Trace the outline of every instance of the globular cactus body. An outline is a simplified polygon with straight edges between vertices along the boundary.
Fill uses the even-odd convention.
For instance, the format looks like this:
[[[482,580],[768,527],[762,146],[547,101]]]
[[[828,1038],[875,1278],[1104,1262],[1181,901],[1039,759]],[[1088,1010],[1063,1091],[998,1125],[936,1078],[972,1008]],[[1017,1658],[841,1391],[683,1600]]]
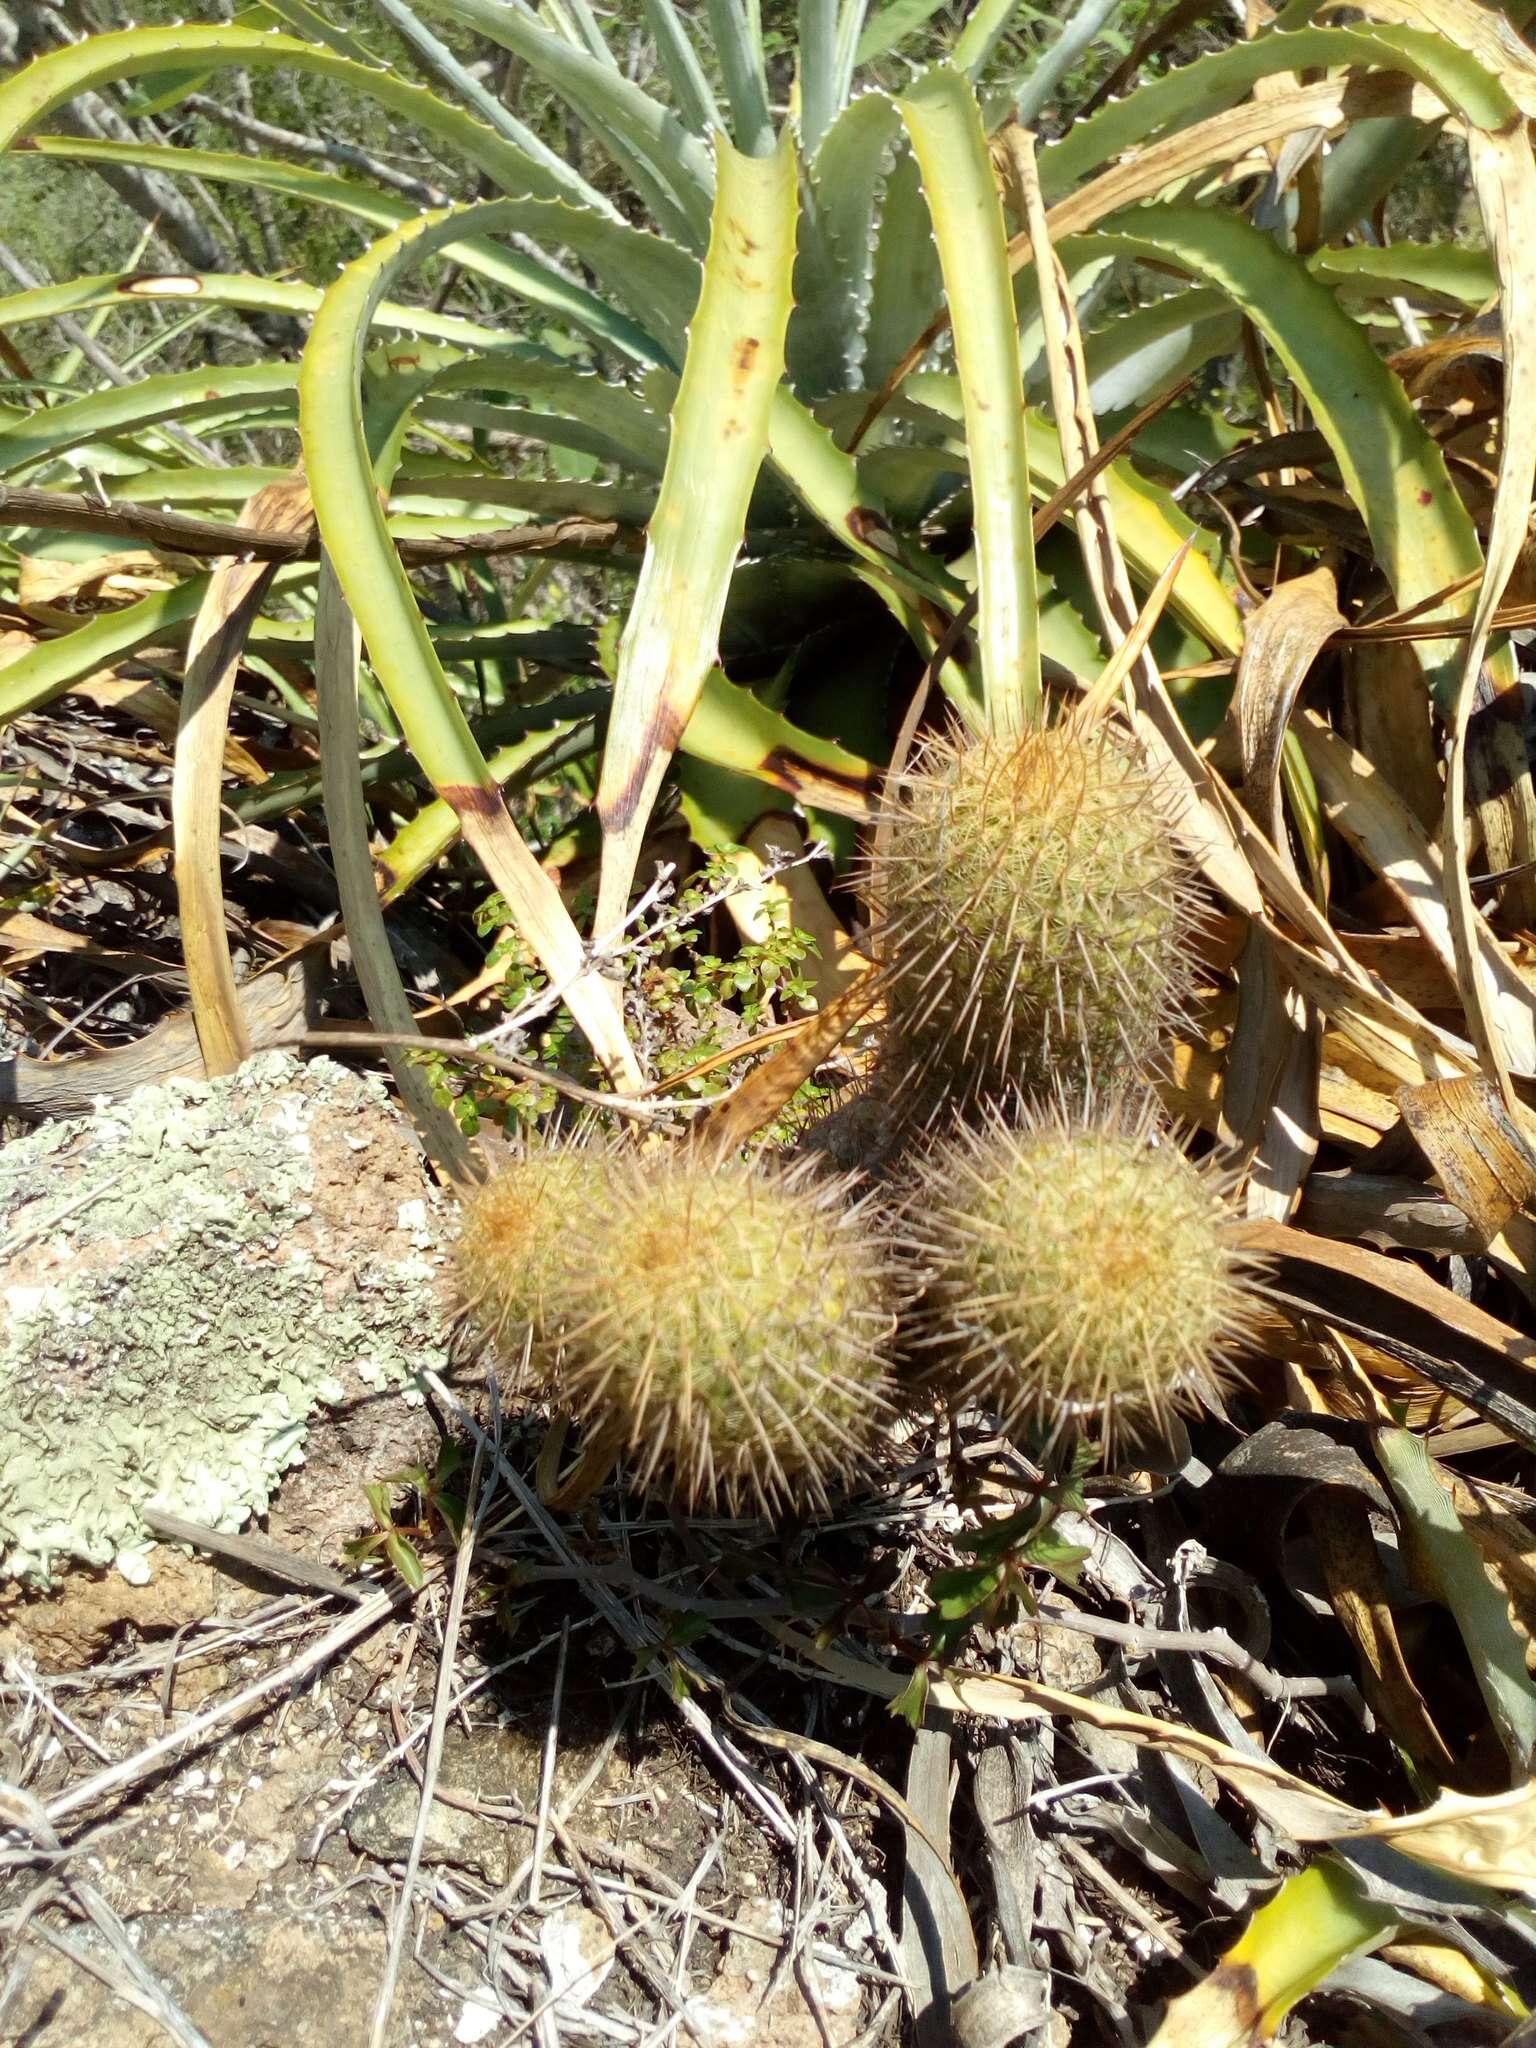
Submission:
[[[536,1390],[629,1452],[642,1485],[661,1484],[682,1502],[763,1508],[824,1505],[835,1483],[870,1468],[891,1412],[888,1375],[895,1325],[896,1272],[868,1204],[848,1201],[851,1183],[814,1170],[700,1156],[675,1147],[663,1152],[561,1148],[532,1152],[468,1205],[459,1254],[460,1280],[479,1326],[514,1365],[529,1330]]]
[[[602,1204],[610,1158],[605,1148],[570,1142],[532,1142],[465,1199],[454,1256],[456,1282],[473,1324],[504,1366],[520,1373],[526,1357],[529,1378],[536,1385],[547,1379],[557,1363],[566,1304],[573,1232],[584,1216]]]
[[[939,1109],[1020,1093],[1042,1097],[1116,1085],[1146,1071],[1188,988],[1193,886],[1148,776],[1124,738],[1105,724],[1085,732],[1066,722],[1013,738],[948,736],[930,740],[898,787],[871,860],[870,895],[895,972],[888,1012],[887,1085],[926,1121]]]
[[[995,1115],[979,1128],[958,1130],[934,1146],[919,1170],[903,1214],[907,1255],[925,1276],[925,1293],[914,1320],[914,1352],[930,1381],[955,1398],[993,1410],[1009,1432],[1076,1424],[1110,1438],[1154,1428],[1170,1409],[1218,1399],[1229,1351],[1245,1330],[1253,1277],[1234,1250],[1219,1185],[1172,1141],[1157,1136],[1149,1109],[1090,1106],[1084,1111],[1028,1111],[1015,1123]]]
[[[645,1483],[664,1473],[679,1498],[767,1508],[824,1503],[834,1482],[867,1466],[890,1413],[885,1380],[894,1328],[892,1272],[867,1208],[847,1203],[848,1186],[809,1171],[675,1153],[660,1161],[636,1155],[614,1162],[605,1211],[588,1231],[574,1278],[561,1392],[576,1414],[618,1427]]]

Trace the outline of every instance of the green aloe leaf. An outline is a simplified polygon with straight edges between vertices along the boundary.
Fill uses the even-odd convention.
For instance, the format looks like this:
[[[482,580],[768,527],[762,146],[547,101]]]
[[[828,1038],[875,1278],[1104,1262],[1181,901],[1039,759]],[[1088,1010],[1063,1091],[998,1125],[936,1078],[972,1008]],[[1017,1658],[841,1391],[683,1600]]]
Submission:
[[[711,86],[679,12],[672,0],[642,0],[642,7],[656,45],[658,58],[669,82],[682,119],[695,134],[703,138],[724,125]]]
[[[1339,1858],[1326,1855],[1286,1880],[1277,1893],[1256,1911],[1243,1934],[1203,1982],[1174,1998],[1148,2048],[1244,2048],[1273,2036],[1294,2004],[1317,1987],[1348,1957],[1377,1948],[1397,1930],[1399,1910],[1372,1900],[1361,1883]]]
[[[297,373],[294,364],[278,362],[243,366],[219,365],[145,379],[125,386],[105,388],[82,398],[35,411],[0,427],[0,474],[9,474],[89,441],[140,432],[165,423],[205,422],[238,413],[245,418],[257,413],[291,417]]]
[[[1449,244],[1420,244],[1404,242],[1383,248],[1364,246],[1318,248],[1307,257],[1308,268],[1320,281],[1349,294],[1375,298],[1402,295],[1462,307],[1480,307],[1499,292],[1497,268],[1486,250]]]
[[[543,27],[521,0],[431,0],[431,11],[482,34],[519,57],[578,114],[593,136],[627,173],[663,231],[693,248],[703,248],[708,232],[711,182],[709,156],[705,146],[669,111],[616,69]]]
[[[519,836],[450,686],[387,529],[360,394],[363,354],[374,309],[397,275],[464,230],[480,231],[491,208],[473,207],[423,219],[381,241],[341,273],[316,314],[300,371],[301,431],[317,522],[378,678],[410,747],[437,790],[458,812],[463,832],[510,905],[520,928],[553,982],[559,986],[600,1063],[620,1086],[637,1086],[641,1079],[613,990],[591,967],[558,890]]]
[[[1418,418],[1400,382],[1373,349],[1366,335],[1302,261],[1233,213],[1187,206],[1162,205],[1129,210],[1111,218],[1098,231],[1105,244],[1132,256],[1178,266],[1222,290],[1261,331],[1279,356],[1329,443],[1346,489],[1365,522],[1378,559],[1400,606],[1416,605],[1480,570],[1483,560],[1472,521],[1454,485],[1441,451]],[[1430,674],[1448,688],[1457,664],[1442,649],[1429,655]],[[1450,599],[1426,612],[1426,618],[1451,616],[1464,599]]]
[[[1518,1783],[1528,1778],[1536,1755],[1536,1687],[1526,1666],[1524,1641],[1511,1620],[1506,1597],[1489,1576],[1479,1547],[1464,1526],[1448,1491],[1437,1477],[1422,1438],[1402,1429],[1384,1427],[1375,1431],[1375,1448],[1440,1599],[1451,1613],[1462,1636],[1474,1675]]]
[[[827,132],[848,105],[867,0],[816,0],[799,0],[799,65],[801,150],[808,161],[817,153]]]
[[[443,394],[460,391],[505,392],[546,413],[550,439],[559,440],[558,422],[569,422],[581,435],[563,445],[587,447],[602,456],[660,475],[669,449],[666,423],[633,391],[588,371],[504,352],[497,355],[478,355],[443,369],[434,380],[432,396],[425,409],[429,417],[452,417],[478,425],[502,425],[511,431],[545,437],[545,425],[532,414],[492,405],[475,410],[444,407]],[[505,421],[495,416],[506,411]]]
[[[748,158],[721,139],[717,149],[715,218],[672,422],[671,442],[636,592],[621,643],[614,706],[597,798],[604,839],[597,916],[599,935],[620,927],[649,812],[673,748],[693,712],[717,651],[718,632],[751,493],[768,446],[771,411],[782,372],[793,277],[797,171],[792,141],[786,133],[771,157]]]
[[[387,69],[365,66],[297,38],[227,25],[182,24],[173,27],[132,29],[100,34],[49,52],[0,83],[0,148],[8,148],[78,94],[166,68],[167,62],[196,61],[213,68],[292,68],[317,74],[379,102],[403,122],[420,128],[483,171],[498,188],[552,199],[566,193],[580,202],[579,180],[564,188],[544,169],[492,131],[424,89],[401,80]]]
[[[41,708],[88,675],[105,668],[144,645],[188,625],[195,617],[208,587],[210,576],[200,573],[169,591],[157,592],[119,610],[99,615],[71,632],[41,643],[0,670],[0,727],[25,714]]]
[[[891,4],[878,8],[869,19],[859,38],[856,55],[859,66],[873,63],[892,50],[908,36],[916,33],[946,4],[946,0],[891,0]]]
[[[898,102],[921,172],[948,295],[970,455],[974,531],[978,568],[978,632],[986,722],[995,733],[1019,732],[1039,720],[1042,700],[1029,469],[1016,320],[1002,209],[975,93],[961,73],[944,64],[924,73]]]
[[[774,129],[769,103],[758,0],[706,0],[712,43],[730,105],[735,144],[745,155],[767,155],[774,145]]]
[[[54,317],[102,308],[126,311],[145,304],[176,305],[194,302],[303,317],[312,314],[324,294],[317,286],[235,273],[180,273],[164,275],[133,271],[77,278],[63,284],[41,287],[0,299],[0,330]],[[482,350],[505,347],[506,336],[476,321],[385,301],[378,308],[374,320],[379,327]]]
[[[790,375],[798,394],[811,401],[830,392],[857,389],[862,380],[867,317],[872,292],[879,199],[899,120],[894,103],[883,94],[865,94],[845,107],[827,129],[805,172],[805,201],[796,274],[796,305],[791,321],[788,347]]]
[[[188,147],[117,142],[64,136],[39,136],[28,141],[27,148],[61,160],[122,164],[243,185],[339,211],[385,229],[417,220],[419,210],[397,197],[351,179],[269,159]],[[508,228],[555,245],[574,247],[601,274],[629,282],[631,302],[644,302],[648,274],[659,306],[667,309],[676,277],[696,279],[696,265],[679,250],[668,259],[664,244],[608,217],[581,213],[561,201],[516,201],[523,210],[506,218]],[[550,266],[480,235],[445,248],[444,258],[513,291],[529,303],[560,314],[637,362],[653,364],[670,360],[665,350],[639,325]],[[685,288],[677,333],[692,301]]]
[[[1197,59],[1159,79],[1151,80],[1074,125],[1066,136],[1040,153],[1040,176],[1047,198],[1055,200],[1086,176],[1153,137],[1166,134],[1235,105],[1254,83],[1264,78],[1311,68],[1325,70],[1351,66],[1404,72],[1439,93],[1451,107],[1479,126],[1499,127],[1514,114],[1508,96],[1478,61],[1441,37],[1411,30],[1310,28],[1271,29],[1251,40]]]

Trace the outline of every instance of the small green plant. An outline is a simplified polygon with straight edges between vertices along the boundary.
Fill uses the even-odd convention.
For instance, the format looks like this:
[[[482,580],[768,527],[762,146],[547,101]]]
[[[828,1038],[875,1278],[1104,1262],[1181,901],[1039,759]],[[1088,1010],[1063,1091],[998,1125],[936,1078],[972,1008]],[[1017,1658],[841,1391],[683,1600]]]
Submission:
[[[894,1275],[871,1204],[848,1201],[850,1185],[799,1167],[706,1158],[677,1148],[607,1155],[601,1201],[566,1219],[567,1244],[559,1269],[563,1349],[550,1391],[579,1418],[612,1434],[635,1461],[641,1484],[663,1481],[684,1502],[720,1501],[768,1510],[800,1504],[824,1505],[835,1483],[870,1466],[892,1409],[887,1371],[896,1319]]]
[[[889,1010],[888,1083],[894,1095],[926,1118],[944,1103],[1110,1084],[1144,1072],[1177,1013],[1188,980],[1193,881],[1182,864],[1151,781],[1126,743],[1104,725],[1085,733],[1068,721],[1011,739],[950,736],[932,739],[902,782],[871,868],[871,892],[887,923],[886,945],[898,970]]]
[[[892,1703],[891,1711],[915,1727],[921,1725],[931,1674],[953,1662],[974,1628],[1004,1624],[1018,1609],[1032,1615],[1037,1609],[1029,1573],[1042,1571],[1068,1585],[1075,1585],[1087,1550],[1064,1539],[1056,1525],[1063,1511],[1086,1509],[1081,1483],[1094,1458],[1083,1444],[1073,1444],[1063,1471],[1045,1478],[1023,1508],[955,1538],[955,1546],[971,1561],[933,1573],[926,1588],[930,1602],[927,1650],[905,1691]]]
[[[917,1170],[904,1213],[904,1241],[927,1286],[914,1320],[916,1354],[927,1361],[926,1378],[956,1402],[974,1402],[996,1413],[1008,1431],[1075,1429],[1112,1438],[1153,1428],[1172,1409],[1217,1397],[1228,1350],[1246,1325],[1250,1278],[1229,1243],[1221,1192],[1213,1177],[1157,1131],[1150,1109],[1121,1102],[1107,1108],[1028,1110],[1015,1127],[995,1112],[978,1129],[962,1128],[935,1145]]]
[[[461,1446],[450,1440],[443,1444],[432,1470],[419,1466],[402,1469],[365,1485],[364,1492],[376,1526],[373,1532],[346,1545],[345,1554],[351,1564],[362,1565],[381,1555],[407,1586],[417,1591],[426,1581],[418,1545],[423,1541],[456,1543],[462,1531],[465,1509],[462,1487],[456,1483],[464,1462]],[[418,1503],[417,1520],[403,1523],[396,1520],[392,1496],[401,1488],[408,1489]]]

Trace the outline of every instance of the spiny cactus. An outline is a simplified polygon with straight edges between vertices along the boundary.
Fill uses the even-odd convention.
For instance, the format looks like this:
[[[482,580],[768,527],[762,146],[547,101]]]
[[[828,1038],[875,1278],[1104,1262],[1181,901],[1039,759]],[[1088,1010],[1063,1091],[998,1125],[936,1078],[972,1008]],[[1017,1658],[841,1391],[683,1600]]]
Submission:
[[[534,1141],[465,1198],[454,1256],[455,1282],[472,1322],[505,1367],[521,1371],[526,1356],[530,1382],[546,1382],[557,1358],[566,1297],[565,1282],[574,1234],[584,1214],[602,1203],[610,1161],[605,1147],[569,1141]]]
[[[961,1127],[933,1146],[916,1174],[902,1213],[905,1253],[925,1276],[925,1292],[914,1319],[914,1351],[932,1384],[994,1411],[1009,1431],[1074,1423],[1101,1429],[1106,1439],[1156,1423],[1169,1409],[1217,1398],[1231,1344],[1243,1334],[1254,1280],[1229,1243],[1220,1187],[1173,1142],[1158,1136],[1150,1108],[1122,1103],[1105,1108],[1028,1110],[1014,1123],[994,1111],[978,1129]]]
[[[677,1497],[692,1504],[712,1499],[769,1510],[792,1503],[824,1504],[835,1481],[868,1465],[890,1411],[885,1378],[895,1323],[893,1274],[868,1204],[848,1203],[849,1181],[829,1179],[804,1166],[789,1169],[675,1152],[613,1156],[607,1164],[602,1203],[578,1229],[560,1279],[566,1337],[555,1392],[582,1419],[617,1430],[645,1485],[664,1474]]]
[[[876,842],[869,892],[897,971],[887,1015],[886,1084],[921,1121],[940,1109],[1021,1092],[1039,1096],[1115,1085],[1145,1072],[1187,989],[1193,889],[1150,780],[1127,741],[1103,724],[1085,733],[1066,722],[1013,738],[945,736],[930,740],[900,784]]]

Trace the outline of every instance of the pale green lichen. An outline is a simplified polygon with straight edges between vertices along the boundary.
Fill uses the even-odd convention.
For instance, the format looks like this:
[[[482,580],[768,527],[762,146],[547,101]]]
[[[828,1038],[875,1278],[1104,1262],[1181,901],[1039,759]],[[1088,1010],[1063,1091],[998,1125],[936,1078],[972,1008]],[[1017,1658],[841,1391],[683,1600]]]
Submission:
[[[0,1464],[0,1575],[46,1583],[60,1560],[127,1563],[149,1538],[140,1511],[147,1505],[214,1527],[233,1529],[267,1506],[281,1474],[301,1458],[308,1420],[318,1405],[364,1389],[399,1385],[444,1359],[427,1208],[408,1202],[387,1257],[354,1243],[333,1251],[316,1232],[311,1124],[321,1107],[357,1114],[345,1138],[361,1181],[386,1097],[381,1085],[321,1060],[302,1068],[286,1054],[264,1054],[231,1079],[149,1088],[93,1117],[48,1126],[0,1153],[0,1278],[10,1309],[0,1336],[0,1400],[6,1453]]]

